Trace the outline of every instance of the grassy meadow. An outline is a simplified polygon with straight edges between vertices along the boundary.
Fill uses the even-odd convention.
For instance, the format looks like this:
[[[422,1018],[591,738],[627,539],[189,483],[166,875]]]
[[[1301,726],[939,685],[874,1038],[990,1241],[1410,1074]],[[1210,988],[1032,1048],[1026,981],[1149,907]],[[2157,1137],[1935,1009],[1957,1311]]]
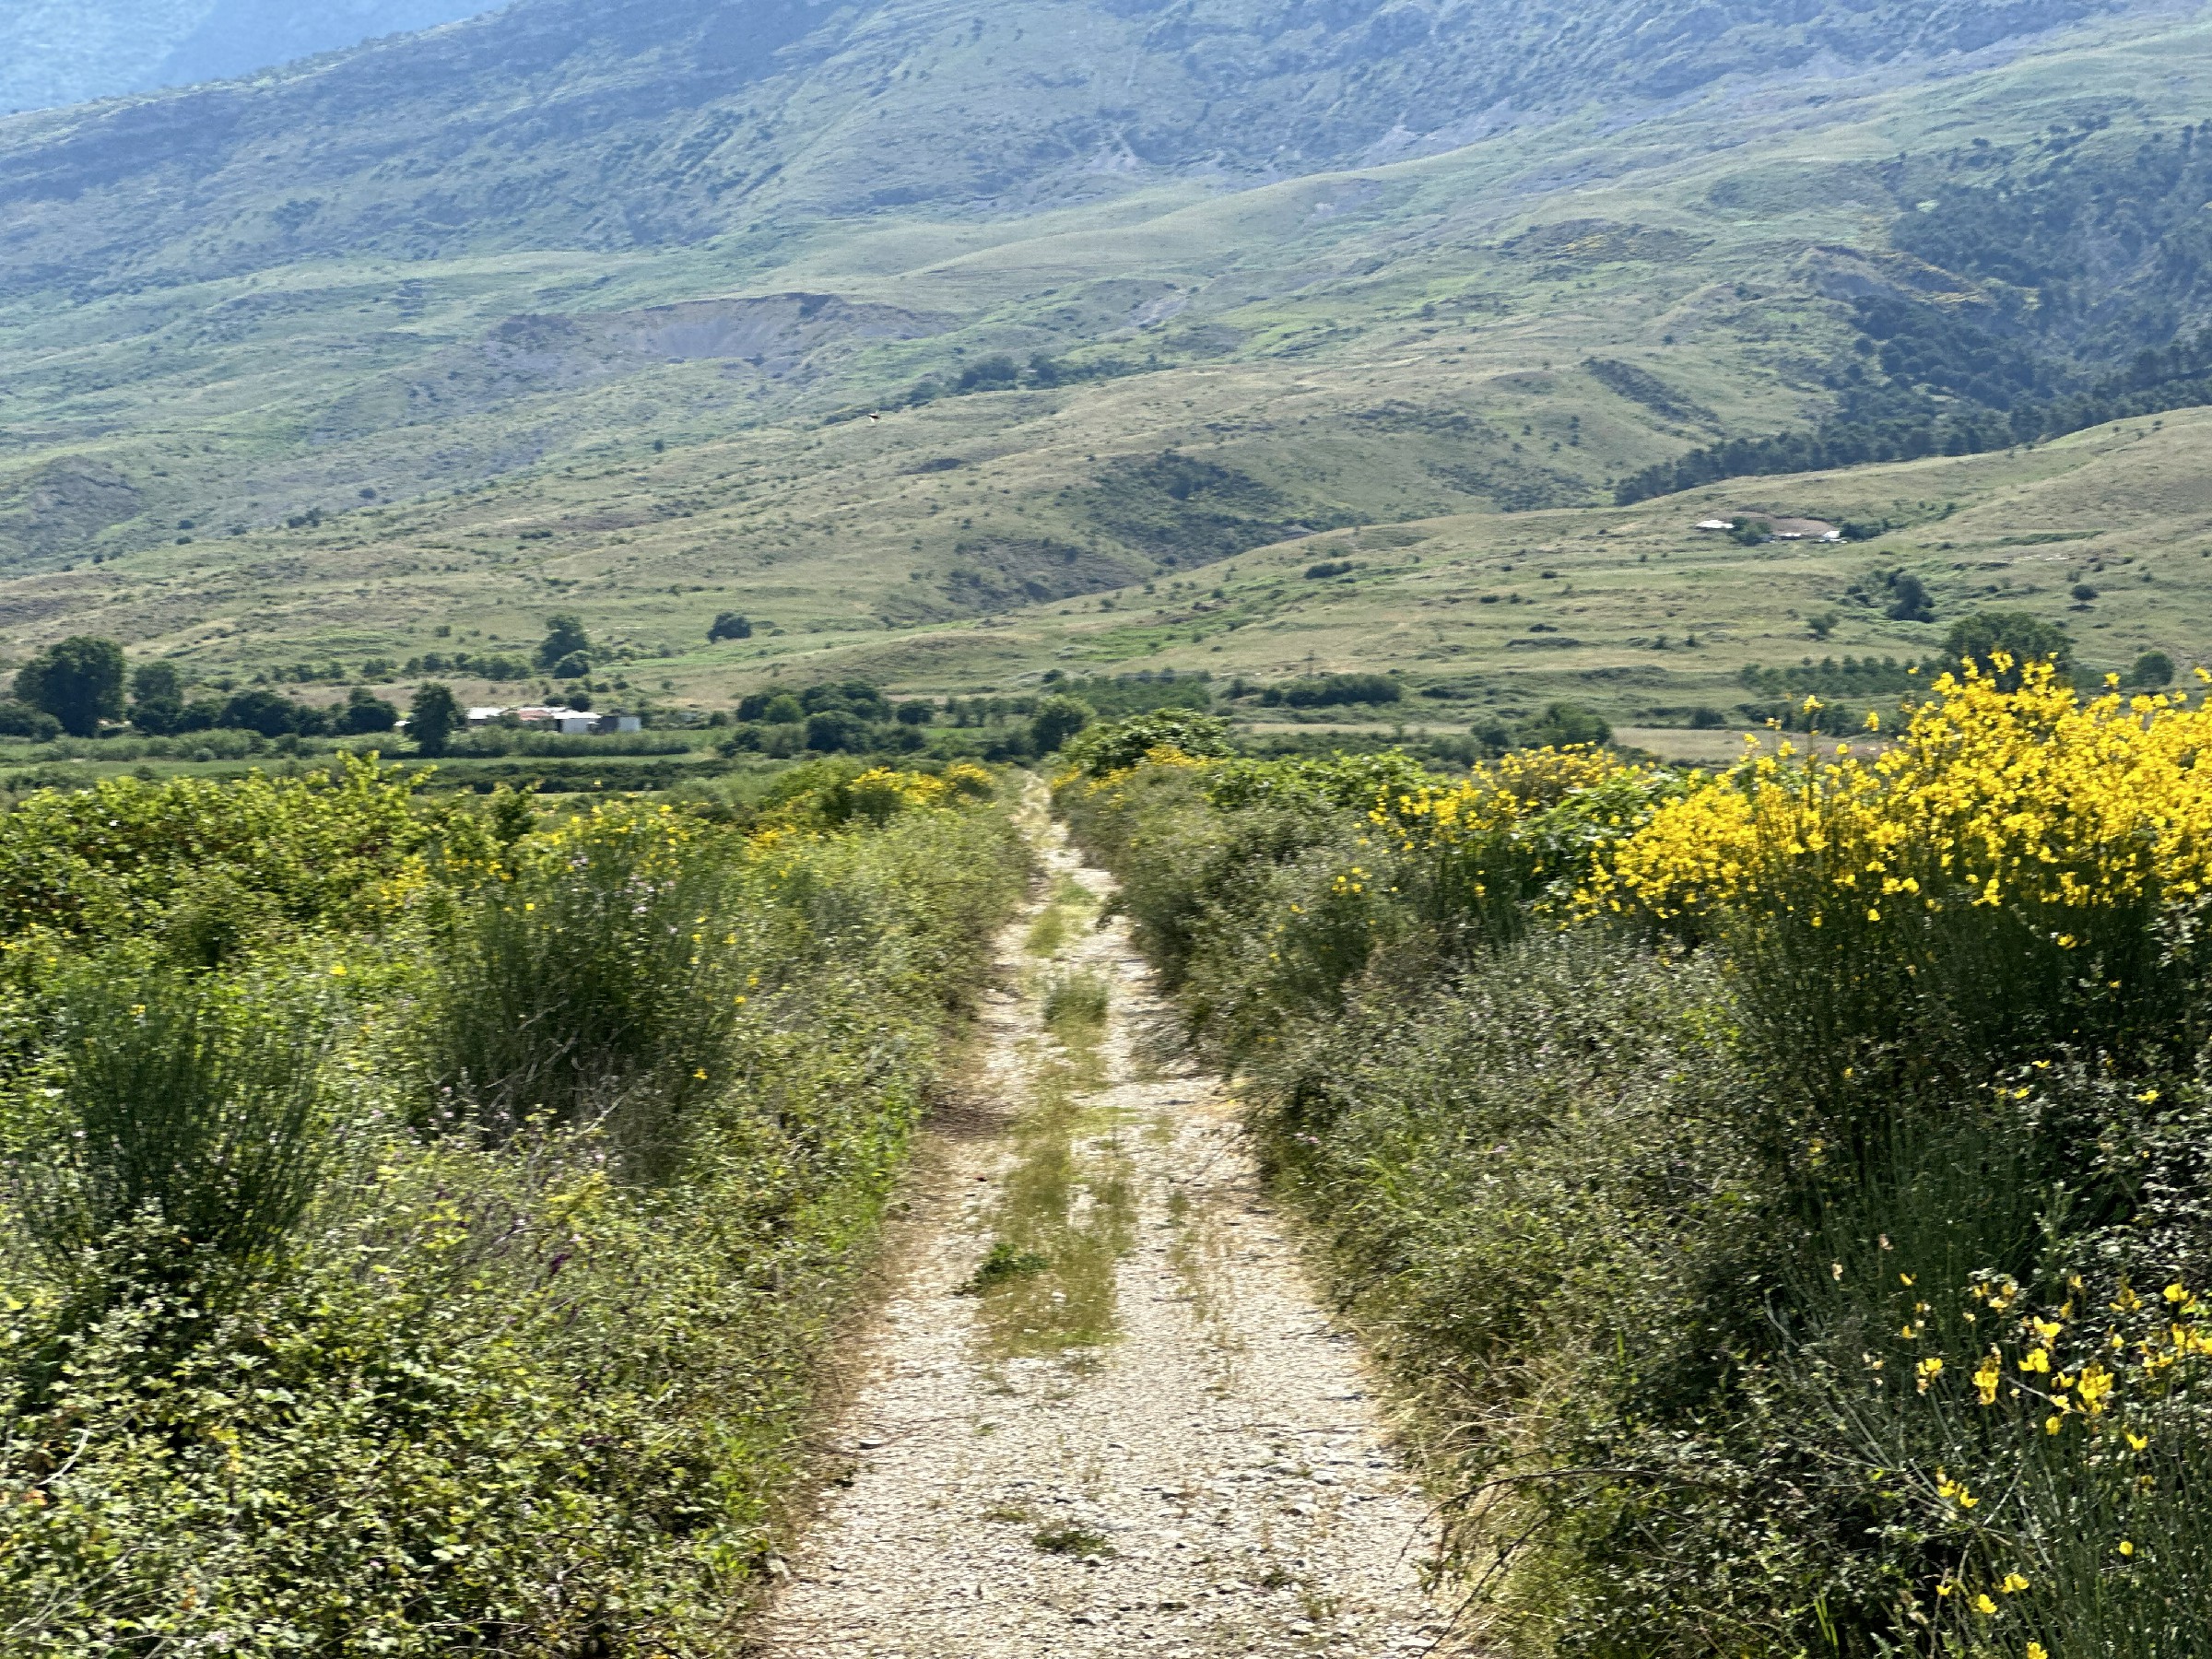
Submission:
[[[121,780],[26,795],[0,818],[0,1236],[1,1645],[13,1654],[724,1653],[791,1520],[828,1337],[836,1330],[956,1019],[1027,877],[1027,855],[984,771],[786,772],[777,789],[711,810],[628,794],[548,813],[517,792],[429,794],[394,769],[343,758],[290,778]]]
[[[1400,753],[1288,760],[1237,758],[1224,724],[1145,716],[1077,737],[1055,789],[1080,841],[1120,877],[1123,906],[1202,1050],[1239,1080],[1275,1180],[1314,1226],[1329,1278],[1403,1388],[1475,1600],[1466,1618],[1491,1650],[1535,1656],[1959,1654],[1963,1659],[2203,1655],[2212,1559],[2198,1492],[2212,1453],[2203,1173],[2207,1010],[2200,938],[2212,806],[2197,760],[2212,706],[2195,696],[2090,696],[2006,657],[1925,694],[1877,757],[1777,748],[1716,773],[1624,763],[1595,748],[1520,751],[1466,772],[1434,772]]]

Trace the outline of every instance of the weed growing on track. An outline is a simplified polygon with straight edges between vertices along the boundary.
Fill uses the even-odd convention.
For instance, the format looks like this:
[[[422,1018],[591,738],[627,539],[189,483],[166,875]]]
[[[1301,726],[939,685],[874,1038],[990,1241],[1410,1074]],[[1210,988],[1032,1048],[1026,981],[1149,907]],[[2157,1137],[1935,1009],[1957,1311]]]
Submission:
[[[1088,970],[1053,973],[1046,983],[1041,1001],[1041,1020],[1046,1030],[1070,1049],[1095,1043],[1103,1032],[1110,1006],[1111,988],[1105,978]]]
[[[1025,881],[1027,855],[982,777],[877,773],[792,788],[747,824],[627,801],[540,826],[522,801],[430,803],[394,774],[350,762],[336,774],[279,782],[135,784],[32,798],[0,818],[0,1649],[33,1656],[212,1650],[241,1654],[685,1653],[723,1650],[754,1587],[793,1474],[819,1350],[920,1113],[942,1035]],[[208,926],[216,897],[236,925]]]
[[[2212,1552],[2196,1495],[2212,1465],[2203,1295],[2212,1277],[2202,910],[2212,883],[2212,775],[2199,771],[2212,711],[2179,697],[2083,699],[2037,666],[1940,681],[1876,761],[1781,753],[1710,778],[1546,751],[1443,779],[1390,755],[1274,764],[1194,755],[1131,729],[1086,732],[1056,794],[1077,835],[1123,881],[1124,908],[1202,1045],[1244,1076],[1271,1171],[1330,1238],[1341,1292],[1366,1313],[1456,1483],[1453,1539],[1498,1641],[1524,1653],[1600,1656],[1950,1653],[1975,1659],[2211,1653]]]

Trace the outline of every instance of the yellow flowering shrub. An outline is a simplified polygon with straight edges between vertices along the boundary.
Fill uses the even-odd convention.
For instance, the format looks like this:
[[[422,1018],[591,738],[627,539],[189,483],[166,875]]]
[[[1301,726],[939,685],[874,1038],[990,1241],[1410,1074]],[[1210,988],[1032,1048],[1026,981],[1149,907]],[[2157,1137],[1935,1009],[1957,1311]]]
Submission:
[[[1804,911],[1808,924],[1960,906],[2010,907],[2065,949],[2083,942],[2071,924],[2085,913],[2133,909],[2147,898],[2194,901],[2212,877],[2212,775],[2195,764],[2212,734],[2212,706],[2189,707],[2185,696],[2102,696],[2086,702],[2045,664],[2029,664],[2010,693],[1973,669],[1937,680],[1933,700],[1914,712],[1897,747],[1871,761],[1843,756],[1826,765],[1789,754],[1759,757],[1660,811],[1620,848],[1592,885],[1597,900],[1618,910],[1632,903],[1668,918],[1739,907]]]
[[[2212,735],[2212,708],[2175,695],[2082,698],[2046,664],[2028,664],[2012,691],[1973,668],[1940,678],[1890,749],[1873,759],[1782,753],[1751,759],[1656,812],[1598,862],[1582,893],[1585,906],[1722,942],[1770,1054],[1792,1054],[1815,1099],[1849,1079],[1870,1042],[1926,1073],[2005,1060],[2050,1043],[2112,1041],[2121,1031],[2163,1030],[2176,977],[2168,971],[2212,876],[2212,775],[2196,765]]]
[[[791,832],[840,828],[856,822],[880,827],[900,813],[992,799],[996,786],[989,771],[963,761],[935,774],[877,765],[853,775],[805,780],[805,785],[764,812],[756,828],[756,839],[771,841]]]
[[[1965,1654],[2046,1652],[2111,1654],[2192,1651],[2171,1643],[2198,1594],[2206,1535],[2196,1496],[2209,1470],[2200,1422],[2212,1384],[2212,1308],[2182,1280],[2138,1291],[2123,1277],[2109,1300],[2092,1296],[2080,1275],[2067,1281],[2064,1304],[2046,1310],[2025,1304],[2023,1287],[2006,1275],[1980,1274],[1942,1323],[1955,1359],[1924,1352],[1910,1367],[1912,1416],[1897,1419],[1915,1443],[1877,1442],[1866,1449],[1888,1465],[1874,1477],[1934,1535],[1951,1539],[1950,1564],[1907,1611],[1913,1624],[1951,1632]],[[1921,1300],[1900,1332],[1908,1355],[1936,1341],[1929,1304]],[[1868,1354],[1862,1385],[1877,1396],[1900,1390]]]
[[[1376,833],[1407,861],[1409,880],[1432,921],[1471,921],[1485,938],[1508,938],[1519,933],[1530,903],[1544,906],[1559,888],[1571,893],[1603,853],[1678,792],[1683,782],[1676,773],[1622,762],[1605,750],[1578,747],[1520,751],[1474,768],[1462,779],[1382,788],[1367,816]]]

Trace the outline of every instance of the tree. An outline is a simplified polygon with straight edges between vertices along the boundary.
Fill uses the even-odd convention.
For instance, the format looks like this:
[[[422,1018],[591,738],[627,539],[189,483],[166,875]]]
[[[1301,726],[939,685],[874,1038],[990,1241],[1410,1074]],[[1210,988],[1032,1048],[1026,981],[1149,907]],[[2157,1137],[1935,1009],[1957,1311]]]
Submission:
[[[1055,696],[1042,700],[1031,723],[1031,736],[1036,752],[1046,755],[1057,750],[1070,738],[1084,729],[1095,715],[1088,704],[1070,697]]]
[[[174,663],[156,661],[139,665],[132,673],[131,723],[140,731],[151,735],[171,735],[182,729],[185,714],[181,676]]]
[[[1945,641],[1945,655],[1950,663],[1971,664],[1978,673],[1994,681],[2001,690],[2011,691],[2018,688],[2025,666],[2033,662],[2050,661],[2062,679],[2070,675],[2072,667],[2072,642],[2063,629],[2023,612],[1977,611],[1955,623]],[[1995,659],[2001,654],[2008,660],[2001,669]]]
[[[1580,704],[1561,701],[1549,704],[1542,715],[1523,724],[1513,734],[1517,747],[1557,747],[1576,745],[1601,746],[1610,742],[1612,734],[1609,724],[1594,712]]]
[[[1827,610],[1806,618],[1809,636],[1818,641],[1829,640],[1840,619],[1839,615],[1834,610]]]
[[[418,687],[411,706],[408,723],[409,733],[421,755],[433,758],[447,753],[452,734],[465,724],[465,716],[449,686],[429,681]]]
[[[867,747],[869,734],[866,726],[857,716],[841,710],[828,710],[806,716],[804,743],[807,748],[826,753],[859,752]]]
[[[95,736],[103,720],[122,718],[125,665],[123,646],[113,640],[87,636],[72,636],[39,653],[18,670],[13,685],[18,700],[52,715],[69,735],[79,736]]]
[[[320,712],[265,688],[253,688],[234,694],[225,705],[219,722],[222,726],[251,730],[269,738],[291,733],[312,733],[327,724]]]
[[[1890,603],[1886,610],[1887,618],[1895,620],[1929,621],[1934,619],[1933,602],[1923,582],[1911,572],[1901,571],[1895,574],[1889,584]]]
[[[41,742],[49,741],[59,735],[61,729],[58,722],[46,712],[17,700],[0,701],[0,735],[21,736]]]
[[[364,687],[354,687],[349,694],[347,703],[338,714],[336,722],[337,730],[347,735],[363,735],[391,731],[397,725],[398,711],[391,702],[375,697]]]
[[[2143,653],[2136,659],[2124,681],[2131,688],[2151,689],[2166,687],[2173,681],[2175,667],[2171,656],[2160,651],[2153,650]]]
[[[717,614],[708,631],[709,643],[728,640],[746,640],[752,636],[753,629],[747,618],[742,614],[725,611]]]
[[[593,647],[580,618],[573,613],[559,613],[548,618],[547,635],[536,649],[535,659],[541,668],[555,669],[571,656],[587,655]]]

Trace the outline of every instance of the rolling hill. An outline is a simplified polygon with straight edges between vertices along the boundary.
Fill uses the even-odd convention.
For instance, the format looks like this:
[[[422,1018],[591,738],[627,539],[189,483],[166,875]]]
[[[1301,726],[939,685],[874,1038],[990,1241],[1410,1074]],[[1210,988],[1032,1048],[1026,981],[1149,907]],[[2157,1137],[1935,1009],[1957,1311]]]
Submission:
[[[614,6],[526,0],[504,12],[241,82],[0,121],[0,618],[12,653],[89,628],[205,677],[527,645],[552,607],[579,611],[623,656],[618,690],[719,704],[768,676],[863,671],[933,690],[1020,683],[1056,665],[1288,675],[1311,663],[1406,670],[1451,717],[1571,690],[1640,721],[1735,705],[1741,667],[1804,655],[1807,606],[1837,605],[1877,567],[1924,571],[1943,618],[2004,579],[1960,573],[2046,533],[2035,479],[2101,504],[2080,558],[2196,556],[2188,338],[2205,311],[2180,206],[2196,186],[2194,124],[2212,112],[2212,30],[2171,11],[2080,6],[1597,6],[1564,18],[1531,0],[1436,6],[1080,3]],[[1609,505],[1625,478],[1738,441],[1841,428],[1904,434],[1896,465],[1837,469],[1818,452],[1759,452],[1816,476],[1730,479],[1625,510]],[[2212,651],[2188,611],[2115,594],[2089,613],[2040,573],[2048,547],[2012,575],[2020,598],[2100,637],[2088,654]],[[1764,507],[1899,522],[1880,541],[1717,553],[1683,526],[1712,510]],[[2122,430],[1961,440],[1968,427],[2087,398],[2118,374],[2166,394]],[[1865,625],[1846,609],[1833,648],[1910,650],[1924,624]],[[1606,597],[1555,620],[1524,606],[1602,573]],[[1976,562],[1926,530],[1934,500],[1975,524]],[[752,641],[707,646],[706,623],[725,609],[758,620]],[[1474,590],[1522,580],[1522,557],[1559,567],[1511,604]],[[2117,481],[2151,458],[2169,470],[2152,497]],[[1333,557],[1363,561],[1341,582],[1295,573]]]

